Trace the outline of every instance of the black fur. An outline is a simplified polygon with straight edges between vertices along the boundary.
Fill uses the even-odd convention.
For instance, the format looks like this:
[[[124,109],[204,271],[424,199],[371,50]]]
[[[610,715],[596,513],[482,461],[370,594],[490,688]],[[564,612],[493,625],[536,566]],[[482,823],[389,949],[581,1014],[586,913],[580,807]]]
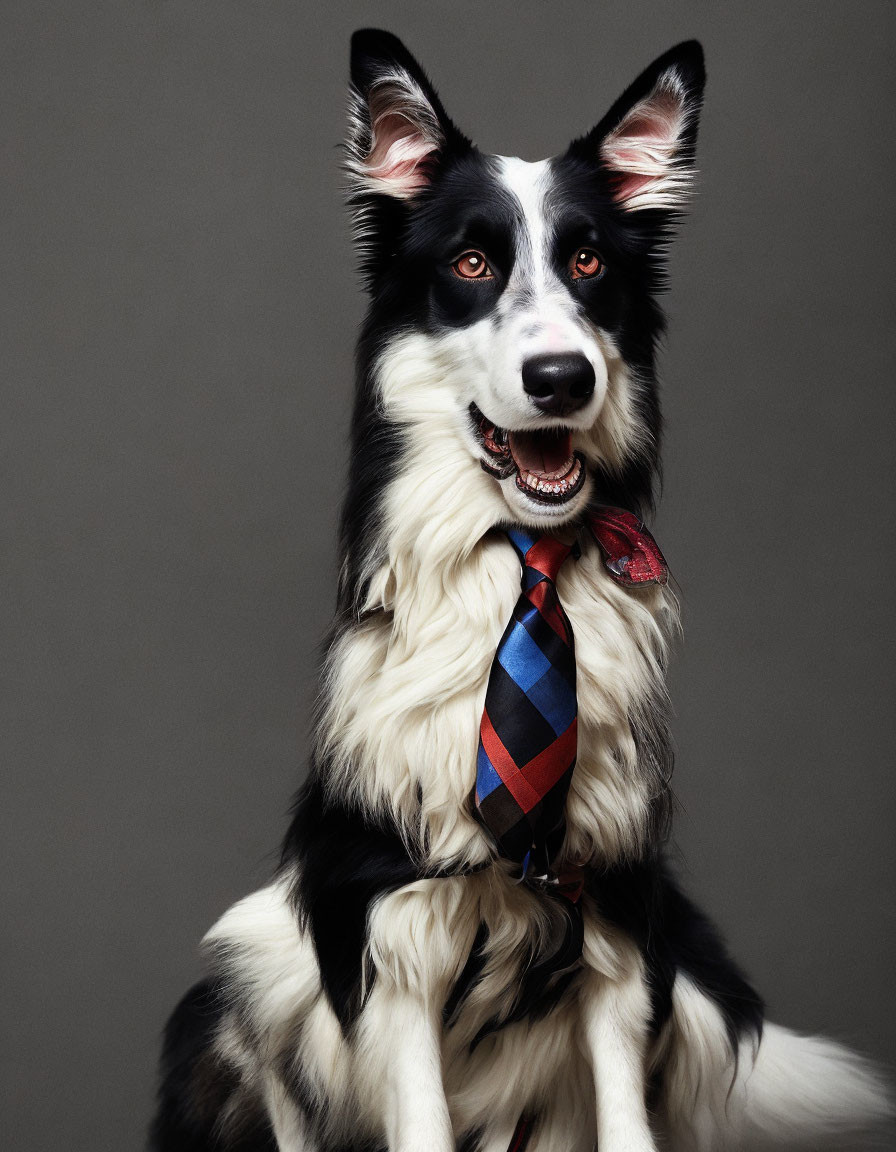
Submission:
[[[158,1111],[151,1127],[149,1146],[152,1152],[220,1152],[225,1146],[228,1152],[277,1152],[277,1145],[266,1117],[247,1100],[239,1112],[240,1122],[227,1133],[226,1144],[220,1129],[221,1116],[239,1093],[237,1077],[214,1056],[213,1039],[227,1006],[221,991],[210,981],[203,981],[192,988],[178,1005],[166,1026],[161,1065],[162,1076],[158,1097]]]
[[[478,1152],[483,1134],[481,1131],[477,1130],[466,1135],[458,1144],[457,1152]]]
[[[340,555],[336,637],[339,628],[349,626],[360,618],[367,591],[371,561],[381,547],[379,498],[382,486],[393,479],[399,462],[403,445],[403,435],[397,426],[383,417],[378,405],[371,377],[371,365],[384,337],[375,334],[376,324],[371,316],[359,343],[356,391],[350,441],[352,465],[339,529]]]
[[[326,798],[319,776],[315,771],[300,795],[284,846],[283,858],[299,868],[300,881],[292,891],[298,918],[309,927],[318,957],[324,990],[343,1029],[348,1031],[361,1009],[362,959],[366,936],[367,917],[372,901],[417,879],[421,867],[395,829],[376,826],[370,819]]]

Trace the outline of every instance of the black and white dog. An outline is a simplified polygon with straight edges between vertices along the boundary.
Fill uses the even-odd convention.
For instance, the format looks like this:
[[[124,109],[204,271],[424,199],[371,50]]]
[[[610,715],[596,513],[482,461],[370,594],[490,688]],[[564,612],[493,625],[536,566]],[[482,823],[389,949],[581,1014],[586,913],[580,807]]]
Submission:
[[[157,1152],[278,1149],[285,1152],[592,1152],[844,1147],[888,1115],[886,1092],[860,1059],[825,1039],[800,1037],[763,1020],[762,1003],[728,956],[714,929],[677,888],[661,861],[671,805],[663,665],[676,618],[674,598],[661,584],[621,587],[581,525],[598,505],[649,510],[658,464],[660,424],[655,369],[665,246],[689,191],[704,76],[700,45],[679,44],[645,71],[596,127],[556,159],[533,163],[481,154],[450,121],[427,78],[399,41],[384,32],[363,31],[353,41],[348,167],[359,251],[372,302],[360,341],[350,477],[342,522],[339,604],[327,656],[312,764],[273,883],[230,909],[206,937],[210,977],[185,998],[167,1028],[160,1107],[151,1138]],[[511,524],[579,540],[580,555],[559,574],[556,587],[575,634],[579,710],[578,757],[567,802],[563,861],[584,871],[576,946],[570,905],[501,860],[471,803],[483,700],[495,648],[520,592],[520,561],[498,526]]]

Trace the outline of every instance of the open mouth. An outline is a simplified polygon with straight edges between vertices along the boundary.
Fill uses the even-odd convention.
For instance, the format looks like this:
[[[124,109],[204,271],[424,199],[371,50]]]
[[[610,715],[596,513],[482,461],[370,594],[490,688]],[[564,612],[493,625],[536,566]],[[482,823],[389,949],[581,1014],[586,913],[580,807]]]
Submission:
[[[486,454],[481,463],[484,470],[501,480],[514,475],[517,488],[535,502],[555,505],[567,502],[580,491],[585,481],[585,462],[581,454],[572,450],[570,430],[556,428],[524,431],[508,431],[497,426],[487,419],[475,405],[470,404],[470,413],[477,436]]]

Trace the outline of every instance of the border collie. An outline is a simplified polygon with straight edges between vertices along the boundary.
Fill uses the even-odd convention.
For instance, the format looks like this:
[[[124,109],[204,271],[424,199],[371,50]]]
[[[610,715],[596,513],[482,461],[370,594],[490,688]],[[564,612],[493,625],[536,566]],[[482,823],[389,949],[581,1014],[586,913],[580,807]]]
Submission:
[[[353,37],[347,163],[359,254],[371,304],[360,340],[350,473],[342,520],[338,609],[327,652],[311,767],[272,883],[229,910],[206,937],[209,977],[187,995],[168,1024],[152,1146],[158,1152],[452,1152],[633,1152],[844,1147],[888,1117],[887,1093],[872,1069],[837,1044],[763,1023],[763,1003],[728,955],[714,928],[679,889],[662,859],[672,802],[664,670],[677,607],[659,572],[644,582],[621,579],[633,556],[614,554],[592,525],[607,508],[643,542],[658,469],[660,425],[655,369],[665,248],[690,189],[704,74],[700,45],[684,42],[651,64],[595,127],[556,158],[536,163],[483,154],[454,126],[417,62],[393,35],[368,29]],[[521,563],[505,529],[548,535],[574,548],[556,577],[556,591],[575,639],[577,750],[558,849],[543,869],[504,858],[474,802],[480,727],[492,661],[520,593]],[[578,876],[577,899],[561,892],[564,868]]]

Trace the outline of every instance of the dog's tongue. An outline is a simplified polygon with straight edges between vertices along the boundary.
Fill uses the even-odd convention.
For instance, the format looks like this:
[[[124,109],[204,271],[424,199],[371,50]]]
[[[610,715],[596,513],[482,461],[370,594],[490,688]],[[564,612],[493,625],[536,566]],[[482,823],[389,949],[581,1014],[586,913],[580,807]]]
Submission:
[[[509,432],[509,447],[514,460],[520,471],[528,471],[543,477],[549,477],[553,474],[567,472],[571,458],[571,434],[564,430],[543,430],[527,432]]]

